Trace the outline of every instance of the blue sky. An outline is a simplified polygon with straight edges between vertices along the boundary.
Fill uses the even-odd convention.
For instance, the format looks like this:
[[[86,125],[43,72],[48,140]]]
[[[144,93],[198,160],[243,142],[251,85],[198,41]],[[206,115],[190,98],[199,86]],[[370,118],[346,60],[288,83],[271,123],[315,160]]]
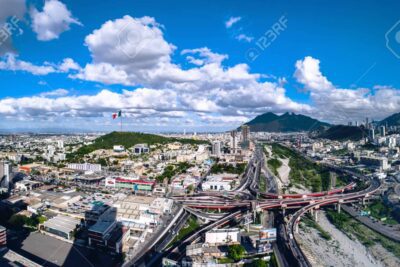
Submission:
[[[297,112],[335,123],[345,123],[370,117],[377,120],[400,110],[400,82],[397,75],[400,69],[400,34],[395,37],[400,28],[399,1],[168,1],[136,1],[50,0],[46,1],[0,0],[0,27],[14,26],[9,37],[0,34],[0,112],[2,129],[30,128],[66,128],[100,130],[118,130],[118,122],[111,120],[111,112],[123,109],[124,129],[129,130],[154,131],[215,131],[228,130],[264,112]],[[251,51],[256,51],[256,57],[252,56]]]

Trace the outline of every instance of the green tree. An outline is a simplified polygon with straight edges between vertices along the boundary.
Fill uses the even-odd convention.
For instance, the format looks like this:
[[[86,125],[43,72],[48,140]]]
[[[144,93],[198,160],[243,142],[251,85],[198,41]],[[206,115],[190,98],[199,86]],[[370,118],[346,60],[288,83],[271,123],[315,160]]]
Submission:
[[[234,261],[238,261],[239,260],[244,256],[245,252],[245,248],[241,245],[237,244],[238,245],[233,245],[229,246],[228,251],[228,257],[234,260]]]
[[[16,229],[21,229],[24,225],[27,219],[27,217],[23,215],[15,214],[14,215],[13,214],[9,220],[8,219],[8,224],[9,224],[11,228]]]
[[[249,267],[267,267],[267,262],[261,259],[255,259],[257,260],[253,260],[253,261],[250,265],[249,263]]]

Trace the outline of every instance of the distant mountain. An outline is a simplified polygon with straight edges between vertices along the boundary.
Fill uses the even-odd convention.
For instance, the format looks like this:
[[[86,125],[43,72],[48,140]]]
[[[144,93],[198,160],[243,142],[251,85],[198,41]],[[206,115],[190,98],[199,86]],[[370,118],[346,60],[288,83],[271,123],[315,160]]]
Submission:
[[[395,113],[384,119],[379,122],[379,125],[396,126],[400,126],[400,113]]]
[[[307,116],[299,114],[289,113],[285,113],[280,116],[270,112],[258,116],[254,118],[254,119],[244,124],[250,126],[250,131],[255,132],[289,132],[310,131],[321,128],[330,127],[330,124],[323,122],[317,120]]]
[[[354,126],[336,125],[337,126],[333,126],[326,130],[319,133],[316,137],[321,138],[322,138],[341,141],[346,140],[358,141],[367,136],[368,135],[367,131],[363,126],[359,127],[358,126]]]

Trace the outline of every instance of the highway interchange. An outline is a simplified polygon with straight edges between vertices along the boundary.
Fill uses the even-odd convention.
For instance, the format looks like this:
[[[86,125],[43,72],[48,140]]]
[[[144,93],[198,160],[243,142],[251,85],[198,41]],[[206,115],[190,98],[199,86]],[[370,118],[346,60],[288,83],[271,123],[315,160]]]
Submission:
[[[355,178],[363,180],[368,187],[354,193],[356,183],[352,182],[341,188],[323,192],[304,194],[286,194],[280,195],[276,193],[276,187],[261,193],[258,187],[261,172],[266,180],[271,182],[271,177],[265,169],[263,150],[261,146],[257,146],[250,160],[240,184],[236,189],[230,192],[203,192],[199,190],[196,195],[181,197],[173,197],[175,201],[179,202],[185,210],[185,219],[188,212],[207,222],[203,226],[170,247],[166,248],[165,238],[170,241],[172,233],[177,233],[183,224],[181,219],[180,223],[171,225],[172,231],[166,231],[164,238],[159,238],[162,242],[147,246],[142,257],[129,265],[136,266],[156,266],[160,264],[163,257],[179,261],[185,254],[186,246],[200,239],[204,233],[214,228],[221,227],[231,222],[237,222],[250,211],[281,211],[284,217],[286,209],[298,209],[294,214],[290,214],[285,224],[281,219],[282,225],[277,226],[282,234],[278,239],[285,244],[284,260],[279,263],[287,267],[289,261],[290,266],[312,266],[297,243],[295,233],[302,216],[307,212],[315,212],[323,206],[334,205],[340,209],[341,204],[367,199],[378,191],[381,185],[379,180],[368,178],[356,173],[330,165],[326,166],[331,169],[349,174]],[[222,214],[209,213],[205,211],[214,209],[224,213]]]

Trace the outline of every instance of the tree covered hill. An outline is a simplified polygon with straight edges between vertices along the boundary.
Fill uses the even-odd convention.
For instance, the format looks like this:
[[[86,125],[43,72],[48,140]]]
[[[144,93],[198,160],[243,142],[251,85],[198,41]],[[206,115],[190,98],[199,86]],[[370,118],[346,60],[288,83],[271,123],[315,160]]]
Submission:
[[[112,149],[114,145],[121,145],[125,147],[125,148],[129,148],[135,145],[144,143],[149,145],[158,144],[164,144],[174,142],[176,141],[185,144],[205,144],[208,142],[203,140],[173,138],[152,134],[141,133],[135,132],[117,132],[115,131],[97,138],[92,144],[84,146],[78,149],[74,156],[82,156],[89,153],[99,149]]]

